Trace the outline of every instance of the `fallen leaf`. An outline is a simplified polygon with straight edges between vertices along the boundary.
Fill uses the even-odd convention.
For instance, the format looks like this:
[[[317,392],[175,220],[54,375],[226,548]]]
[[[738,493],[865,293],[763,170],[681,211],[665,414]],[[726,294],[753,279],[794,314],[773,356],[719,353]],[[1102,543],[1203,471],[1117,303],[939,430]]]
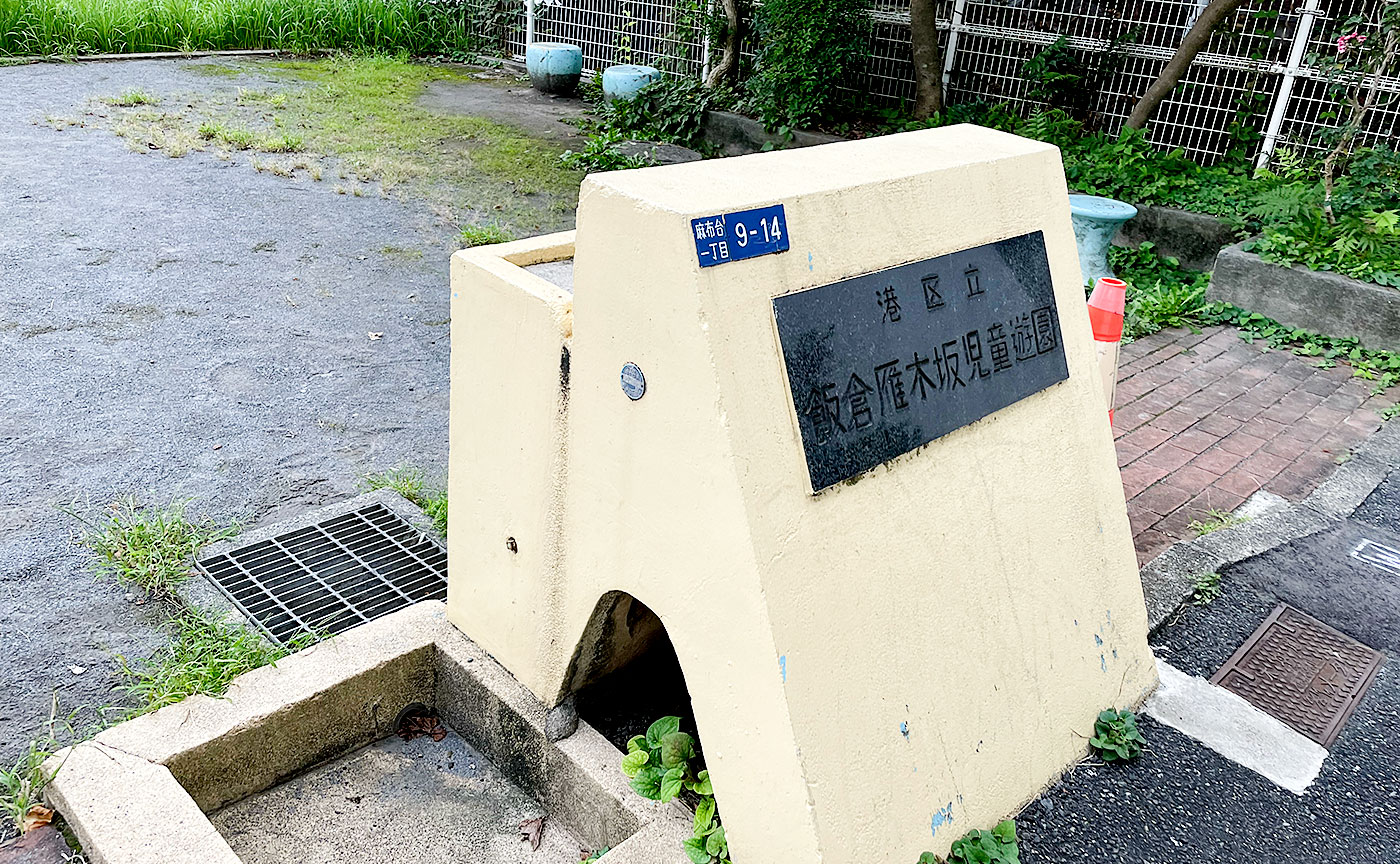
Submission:
[[[382,338],[383,334],[382,332],[369,332],[368,337],[370,341],[377,341]]]
[[[21,833],[25,833],[51,823],[54,814],[52,810],[40,804],[33,804],[26,812],[20,826]],[[536,840],[534,849],[538,847],[538,840]]]
[[[523,821],[520,825],[521,839],[529,842],[531,851],[537,851],[541,844],[544,822],[544,816]]]
[[[408,717],[403,720],[396,731],[400,738],[405,741],[410,741],[423,736],[431,736],[436,743],[445,739],[448,731],[442,726],[438,717],[430,714],[422,714]]]

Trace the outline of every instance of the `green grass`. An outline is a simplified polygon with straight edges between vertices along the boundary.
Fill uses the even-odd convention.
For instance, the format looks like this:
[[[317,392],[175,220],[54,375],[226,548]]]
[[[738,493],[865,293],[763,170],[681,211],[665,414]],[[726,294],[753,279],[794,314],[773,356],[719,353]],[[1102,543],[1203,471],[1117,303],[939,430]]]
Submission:
[[[409,467],[401,467],[385,472],[372,473],[366,476],[365,483],[370,491],[388,487],[422,509],[432,520],[435,529],[440,536],[446,536],[447,530],[448,501],[446,490],[430,484],[421,470]]]
[[[236,535],[236,529],[217,527],[208,520],[190,521],[179,504],[164,508],[143,508],[130,498],[116,501],[101,520],[95,521],[84,519],[69,511],[85,525],[79,542],[96,555],[95,567],[99,575],[112,577],[122,586],[140,588],[148,598],[163,598],[172,596],[176,588],[190,577],[194,556],[203,545]]]
[[[515,239],[510,232],[495,224],[480,225],[476,224],[470,224],[462,227],[460,234],[460,241],[467,248],[478,246],[509,242]]]
[[[245,49],[405,51],[418,56],[467,53],[472,50],[470,16],[483,13],[480,4],[439,4],[413,0],[3,0],[0,4],[0,55],[68,55],[106,53]]]
[[[282,134],[262,138],[257,141],[256,148],[262,152],[271,153],[288,153],[299,152],[304,149],[303,139],[292,135]]]
[[[185,94],[167,100],[168,110],[110,107],[98,122],[123,136],[134,150],[178,156],[190,150],[254,150],[264,152],[306,152],[335,158],[341,179],[367,184],[381,193],[408,195],[425,201],[442,217],[464,224],[480,213],[491,213],[508,235],[562,229],[571,223],[582,174],[559,164],[560,146],[516,128],[477,117],[438,113],[420,106],[418,98],[434,82],[472,81],[470,74],[452,67],[413,63],[401,57],[344,55],[320,60],[260,62],[259,71],[283,79],[282,85],[263,90],[243,89],[234,94]]]
[[[132,89],[124,92],[118,96],[107,98],[108,104],[119,107],[129,107],[158,104],[159,100],[150,96],[138,89]]]
[[[257,135],[249,130],[236,128],[231,128],[215,123],[206,123],[200,125],[197,131],[200,137],[205,140],[216,141],[236,150],[249,150],[259,141]]]
[[[44,810],[42,804],[42,792],[57,773],[61,764],[49,772],[44,765],[62,746],[55,735],[61,722],[58,717],[58,703],[56,695],[50,703],[50,714],[43,737],[31,740],[13,765],[0,768],[0,817],[22,835],[28,829],[31,817],[36,817],[37,824],[44,824],[51,814]]]
[[[59,746],[51,740],[33,740],[11,768],[6,769],[0,768],[0,817],[17,831],[24,834],[27,816],[36,805],[42,806],[42,792],[56,773],[48,773],[43,766]]]
[[[222,694],[235,677],[259,667],[275,662],[317,640],[313,633],[300,637],[289,649],[276,645],[240,623],[197,609],[182,606],[171,619],[171,641],[150,657],[130,664],[123,658],[117,658],[127,682],[118,687],[134,704],[126,710],[123,719],[129,719],[181,701],[191,695],[200,694],[215,696]]]
[[[1206,534],[1249,521],[1247,517],[1241,517],[1216,509],[1210,509],[1206,514],[1208,518],[1204,520],[1194,520],[1189,523],[1188,528],[1200,535]]]

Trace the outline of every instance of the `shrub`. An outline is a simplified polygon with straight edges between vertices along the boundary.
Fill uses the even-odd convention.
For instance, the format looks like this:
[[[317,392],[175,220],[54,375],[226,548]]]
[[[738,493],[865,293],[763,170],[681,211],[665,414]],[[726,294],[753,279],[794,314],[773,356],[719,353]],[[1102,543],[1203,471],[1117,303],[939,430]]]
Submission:
[[[852,95],[841,88],[860,70],[871,27],[870,0],[767,0],[756,12],[759,52],[756,73],[748,84],[752,106],[770,129],[807,126],[849,109]]]

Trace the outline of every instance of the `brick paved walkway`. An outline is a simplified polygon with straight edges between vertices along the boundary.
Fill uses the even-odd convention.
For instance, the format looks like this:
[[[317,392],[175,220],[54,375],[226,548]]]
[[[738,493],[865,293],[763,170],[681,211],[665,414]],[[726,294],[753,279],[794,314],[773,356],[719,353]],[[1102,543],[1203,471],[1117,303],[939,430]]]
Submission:
[[[1193,520],[1208,521],[1208,510],[1232,511],[1261,488],[1293,501],[1301,500],[1347,458],[1347,454],[1381,426],[1380,411],[1400,399],[1400,387],[1382,396],[1371,396],[1371,383],[1352,377],[1352,367],[1316,368],[1318,360],[1243,342],[1234,328],[1213,327],[1198,333],[1180,329],[1165,330],[1122,347],[1114,429],[1119,464],[1140,563],[1145,563],[1174,542],[1195,536],[1188,526]]]

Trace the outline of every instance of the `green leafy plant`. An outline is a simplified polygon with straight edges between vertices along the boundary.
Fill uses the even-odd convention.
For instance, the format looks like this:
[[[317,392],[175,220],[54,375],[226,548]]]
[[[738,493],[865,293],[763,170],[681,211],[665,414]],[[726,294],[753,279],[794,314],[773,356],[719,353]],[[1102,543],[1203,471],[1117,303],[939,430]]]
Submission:
[[[208,520],[190,521],[179,504],[164,508],[142,508],[134,499],[126,498],[114,502],[103,519],[95,521],[80,516],[71,509],[66,511],[85,525],[79,542],[97,556],[96,569],[99,575],[112,576],[120,585],[139,587],[147,598],[165,598],[190,577],[195,555],[204,545],[237,535],[237,528],[220,528]]]
[[[1284,266],[1302,265],[1314,270],[1328,271],[1390,287],[1400,288],[1400,153],[1379,148],[1360,151],[1338,164],[1346,172],[1328,182],[1266,172],[1260,173],[1256,189],[1248,199],[1248,212],[1262,227],[1260,235],[1247,246],[1266,261]]]
[[[1400,353],[1365,348],[1355,339],[1325,336],[1282,324],[1258,313],[1252,313],[1229,304],[1216,303],[1207,305],[1200,315],[1200,323],[1233,325],[1240,329],[1242,338],[1250,342],[1262,340],[1271,348],[1290,348],[1295,355],[1317,358],[1321,367],[1328,368],[1342,361],[1353,367],[1353,376],[1373,382],[1373,393],[1379,394],[1400,382]]]
[[[1088,52],[1072,49],[1067,37],[1062,35],[1033,56],[1022,68],[1022,77],[1028,85],[1027,98],[1042,103],[1049,108],[1063,111],[1092,127],[1098,125],[1093,107],[1103,87],[1121,68],[1127,56],[1123,47],[1139,39],[1139,27],[1114,34],[1109,40],[1106,50]]]
[[[682,75],[664,75],[661,79],[648,85],[631,98],[605,102],[598,100],[595,125],[600,132],[616,133],[618,139],[629,138],[695,147],[700,138],[705,112],[711,108],[732,105],[737,97],[729,91],[706,88],[699,80]]]
[[[1152,243],[1143,243],[1134,249],[1114,248],[1110,249],[1110,260],[1117,274],[1129,284],[1125,309],[1124,336],[1130,339],[1139,338],[1167,327],[1185,327],[1194,325],[1207,304],[1206,293],[1210,278],[1209,274],[1182,268],[1176,259],[1159,257]]]
[[[1212,571],[1200,574],[1195,579],[1191,603],[1196,606],[1206,606],[1219,596],[1222,590],[1221,579],[1221,573]]]
[[[727,839],[719,815],[708,771],[700,766],[695,740],[688,734],[680,731],[680,717],[668,716],[656,720],[643,736],[635,736],[627,743],[627,752],[622,761],[622,771],[630,779],[632,789],[644,797],[663,802],[672,801],[686,792],[696,801],[692,836],[684,841],[684,850],[694,864],[730,864]]]
[[[1106,762],[1127,761],[1135,760],[1141,755],[1144,739],[1139,732],[1135,713],[1126,709],[1119,711],[1108,709],[1100,713],[1095,722],[1094,733],[1089,742],[1091,749]]]
[[[946,859],[942,859],[929,852],[923,853],[918,860],[918,864],[992,864],[1019,864],[1019,850],[1014,819],[999,822],[992,830],[972,830],[953,843]]]
[[[767,0],[755,10],[759,52],[756,72],[748,83],[748,96],[753,109],[770,129],[808,126],[850,110],[855,90],[845,88],[860,68],[871,27],[870,0]]]
[[[652,163],[646,156],[623,153],[618,146],[624,139],[624,134],[617,130],[607,130],[591,137],[586,143],[584,149],[580,151],[567,150],[560,157],[561,164],[568,169],[592,173],[646,167]]]
[[[605,846],[600,849],[584,855],[581,859],[580,864],[596,864],[606,853],[610,851],[610,847]]]

